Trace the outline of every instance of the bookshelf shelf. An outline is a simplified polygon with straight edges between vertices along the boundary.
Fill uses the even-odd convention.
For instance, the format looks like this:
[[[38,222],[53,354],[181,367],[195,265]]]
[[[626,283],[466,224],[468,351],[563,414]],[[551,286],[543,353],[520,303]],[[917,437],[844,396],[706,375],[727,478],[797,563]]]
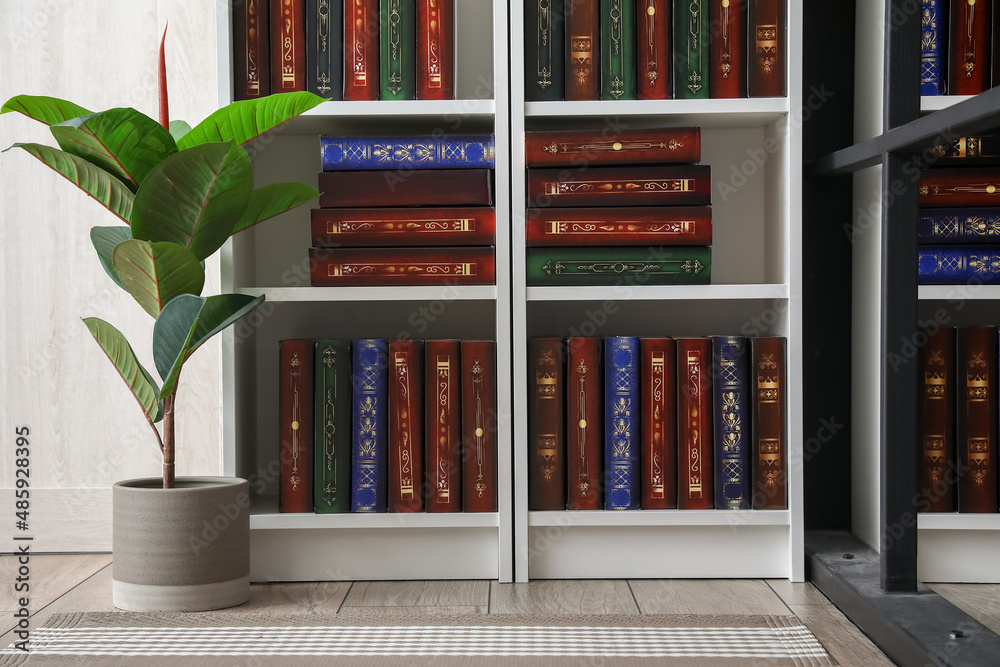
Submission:
[[[943,513],[920,513],[918,517],[918,529],[923,530],[931,530],[958,531],[962,530],[981,531],[1000,531],[1000,514]]]
[[[918,299],[923,301],[942,300],[952,302],[964,300],[995,300],[1000,299],[1000,285],[972,285],[963,284],[959,285],[918,285]]]
[[[408,286],[398,287],[364,286],[343,288],[337,287],[248,288],[236,289],[237,293],[253,296],[265,295],[268,301],[282,303],[286,302],[317,303],[356,302],[390,302],[405,301],[426,302],[441,301],[445,302],[462,301],[494,301],[497,297],[497,287],[488,285],[484,286],[468,286],[422,287]]]
[[[974,96],[964,95],[941,95],[939,96],[921,96],[920,101],[920,110],[923,114],[935,112],[952,106],[958,103],[972,98]]]
[[[575,526],[601,527],[638,526],[663,527],[673,526],[717,527],[736,528],[747,526],[789,526],[791,522],[791,514],[789,510],[739,511],[694,510],[668,510],[604,511],[532,511],[528,513],[528,525],[532,527],[556,526],[560,527]]]
[[[705,300],[721,301],[732,300],[787,299],[790,292],[788,284],[742,285],[723,285],[655,286],[581,287],[526,287],[526,300],[531,301],[595,301],[618,300],[644,301]]]
[[[591,117],[602,118],[606,117],[632,119],[639,117],[653,117],[668,121],[673,125],[689,124],[710,128],[761,127],[769,125],[788,114],[788,98],[758,98],[752,99],[673,100],[583,101],[524,102],[524,114],[526,118],[548,118],[571,119]]]

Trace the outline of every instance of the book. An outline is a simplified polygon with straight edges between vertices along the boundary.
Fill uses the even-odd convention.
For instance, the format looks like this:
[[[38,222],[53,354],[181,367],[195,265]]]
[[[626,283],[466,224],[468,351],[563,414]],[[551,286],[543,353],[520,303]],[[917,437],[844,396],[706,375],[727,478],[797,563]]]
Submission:
[[[270,17],[271,93],[302,91],[306,90],[306,48],[304,7],[302,2],[293,2],[289,0],[272,0],[270,4]]]
[[[313,511],[313,405],[314,387],[313,374],[314,342],[309,339],[287,339],[279,341],[279,378],[278,407],[280,476],[279,487],[279,513],[307,513]]]
[[[385,513],[387,509],[387,470],[386,466],[388,437],[387,380],[387,341],[382,339],[359,339],[352,342],[352,373],[353,384],[352,405],[352,513]]]
[[[529,510],[564,510],[566,506],[566,455],[564,421],[564,397],[566,385],[563,349],[563,342],[560,337],[529,338],[527,347],[528,387],[528,460]]]
[[[958,464],[958,511],[964,513],[995,513],[998,509],[997,484],[997,329],[992,326],[965,326],[957,328],[955,361],[957,374],[956,445]]]
[[[601,80],[601,100],[635,100],[636,95],[635,4],[634,0],[600,0]]]
[[[422,340],[404,339],[390,339],[388,343],[388,489],[387,496],[389,512],[421,512],[424,507],[423,489],[424,473],[424,344]]]
[[[711,167],[706,165],[646,166],[587,167],[574,173],[567,169],[553,168],[528,168],[528,198],[530,207],[619,206],[690,205],[711,205]]]
[[[397,168],[420,169],[449,169],[471,167],[493,168],[495,159],[494,136],[490,134],[435,135],[373,137],[320,135],[321,160],[322,170],[383,170]]]
[[[746,71],[747,0],[709,0],[709,23],[711,27],[709,41],[709,97],[714,98],[739,98],[747,96],[746,85]]]
[[[918,251],[918,284],[1000,284],[1000,245],[975,245],[971,246],[954,245],[950,246],[919,246]]]
[[[991,66],[990,62],[991,30],[990,3],[983,0],[955,0],[951,3],[949,16],[948,95],[974,95],[982,92],[990,87]]]
[[[921,347],[919,358],[921,378],[919,414],[921,453],[919,503],[919,511],[940,512],[955,512],[955,497],[957,473],[955,455],[955,392],[956,386],[955,363],[955,327],[941,326],[929,335],[927,344]]]
[[[674,86],[674,98],[679,99],[705,99],[709,97],[710,62],[708,47],[708,41],[710,37],[708,0],[673,0]]]
[[[318,185],[321,193],[320,207],[440,206],[492,206],[492,188],[491,171],[487,169],[477,169],[376,170],[327,171],[319,173]]]
[[[425,341],[425,344],[425,465],[427,488],[425,512],[458,512],[462,510],[462,446],[461,399],[462,395],[460,341],[451,339]]]
[[[947,0],[922,0],[921,41],[921,74],[920,95],[925,96],[935,96],[945,94],[945,57],[947,53],[948,34],[945,29],[945,21],[948,10]]]
[[[598,510],[602,508],[603,429],[603,416],[602,339],[597,337],[569,337],[566,342],[566,415],[565,434],[566,488],[566,510]]]
[[[641,509],[677,509],[677,414],[676,389],[677,383],[675,342],[669,338],[640,338],[640,372],[641,388],[640,392],[641,438]]]
[[[564,0],[524,0],[524,33],[525,99],[531,101],[564,99],[565,75],[565,19]]]
[[[970,207],[975,206],[1000,206],[1000,168],[937,168],[923,171],[920,176],[918,192],[918,200],[920,208]]]
[[[572,0],[565,8],[565,38],[566,46],[564,88],[564,96],[567,101],[600,100],[600,23],[599,0]]]
[[[495,260],[493,247],[422,247],[415,248],[309,248],[311,285],[316,286],[352,286],[373,285],[396,286],[461,285],[495,285]]]
[[[526,209],[526,246],[636,245],[653,246],[712,245],[712,208],[708,207],[661,206],[653,207],[565,208]]]
[[[311,235],[313,247],[455,246],[495,245],[495,209],[491,207],[394,207],[390,208],[332,208],[311,210]]]
[[[378,0],[347,0],[344,10],[343,32],[344,64],[344,76],[343,99],[350,101],[378,100],[379,91],[379,44],[378,40],[379,28]]]
[[[604,440],[605,474],[605,510],[640,510],[642,491],[640,477],[640,433],[639,362],[639,341],[637,337],[620,336],[604,338],[605,412],[604,416],[605,432]]]
[[[415,100],[415,45],[414,0],[380,0],[380,21],[379,100]]]
[[[640,0],[636,5],[636,19],[637,99],[672,99],[672,34],[670,16],[672,0]]]
[[[709,284],[711,279],[711,249],[698,246],[658,247],[603,247],[584,246],[580,247],[531,247],[526,249],[526,282],[530,286],[634,285]]]
[[[983,134],[976,136],[964,136],[950,139],[945,143],[939,144],[934,147],[936,154],[933,158],[934,166],[1000,166],[1000,135],[992,134]],[[996,59],[1000,62],[1000,53]]]
[[[352,423],[352,392],[351,347],[349,340],[330,340],[322,339],[315,342],[314,473],[314,512],[319,513],[346,513],[351,511]]]
[[[455,98],[455,73],[454,0],[416,0],[416,100],[450,100]]]
[[[270,63],[269,10],[268,0],[243,0],[233,4],[232,12],[233,22],[233,52],[234,100],[256,99],[270,94]]]
[[[699,127],[678,127],[671,128],[635,129],[617,128],[613,132],[605,130],[567,130],[529,131],[525,133],[525,160],[528,167],[549,166],[572,166],[579,169],[596,165],[690,163],[698,162],[701,158],[701,136]]]
[[[343,0],[305,0],[306,74],[306,90],[329,100],[343,100],[343,95],[343,7]]]
[[[787,34],[786,5],[785,0],[748,0],[748,65],[747,91],[749,97],[783,97],[785,93],[785,84],[787,61]]]
[[[917,224],[918,241],[922,244],[1000,244],[1000,207],[984,207],[980,208],[920,209]]]
[[[782,337],[760,337],[750,339],[751,351],[751,390],[753,394],[753,411],[751,421],[753,478],[752,509],[787,509],[787,473],[786,378],[786,340]]]
[[[677,357],[677,388],[678,505],[678,509],[710,509],[714,508],[713,437],[712,400],[712,341],[708,338],[674,338]]]
[[[498,487],[497,475],[498,453],[497,430],[499,418],[497,405],[496,343],[492,341],[476,340],[462,340],[460,349],[462,385],[462,433],[464,469],[462,473],[463,486],[462,495],[464,512],[496,512],[498,508]]]
[[[750,385],[750,344],[745,336],[713,336],[713,420],[715,483],[715,509],[751,510],[751,482],[752,466],[751,455],[752,393]]]

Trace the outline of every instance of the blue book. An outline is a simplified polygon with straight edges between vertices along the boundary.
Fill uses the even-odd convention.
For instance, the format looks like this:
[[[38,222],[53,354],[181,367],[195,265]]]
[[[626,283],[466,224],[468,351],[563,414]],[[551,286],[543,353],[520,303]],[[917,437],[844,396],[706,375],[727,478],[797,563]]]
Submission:
[[[947,33],[944,28],[944,20],[948,12],[946,0],[922,0],[921,63],[921,78],[920,91],[922,96],[935,96],[944,94],[943,85],[944,54],[947,47]]]
[[[387,341],[379,339],[362,339],[352,341],[353,362],[352,461],[352,512],[379,513],[387,512],[387,394],[388,370]]]
[[[1000,245],[981,245],[977,246],[921,246],[918,251],[918,284],[1000,284]]]
[[[639,467],[641,426],[639,411],[639,337],[607,337],[605,342],[605,510],[628,510],[640,508],[641,496]]]
[[[323,171],[356,170],[378,170],[399,168],[416,169],[472,168],[493,168],[495,159],[494,138],[493,134],[469,134],[465,135],[432,136],[348,137],[324,135],[320,136],[322,165]]]
[[[715,500],[714,505],[716,509],[751,509],[751,396],[749,384],[749,366],[750,362],[748,338],[740,336],[712,336],[714,369],[713,380],[714,455],[715,471]]]
[[[1000,244],[1000,207],[984,207],[982,208],[965,208],[921,209],[919,213],[917,229],[919,244]]]

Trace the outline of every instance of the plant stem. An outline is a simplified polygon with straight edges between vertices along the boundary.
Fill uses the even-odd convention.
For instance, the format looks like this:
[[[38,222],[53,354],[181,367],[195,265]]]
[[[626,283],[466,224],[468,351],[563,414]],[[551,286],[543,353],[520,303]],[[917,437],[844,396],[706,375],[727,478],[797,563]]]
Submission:
[[[175,393],[163,399],[164,410],[163,427],[163,489],[175,488],[175,459],[174,436],[175,430],[174,411]]]

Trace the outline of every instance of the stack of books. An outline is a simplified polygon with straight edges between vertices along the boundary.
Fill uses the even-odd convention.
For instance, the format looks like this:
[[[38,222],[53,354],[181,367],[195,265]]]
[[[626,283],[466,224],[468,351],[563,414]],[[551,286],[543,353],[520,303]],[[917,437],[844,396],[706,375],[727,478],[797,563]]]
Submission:
[[[994,3],[972,0],[922,0],[921,73],[921,95],[931,96],[944,95],[976,95],[1000,83],[1000,13]]]

